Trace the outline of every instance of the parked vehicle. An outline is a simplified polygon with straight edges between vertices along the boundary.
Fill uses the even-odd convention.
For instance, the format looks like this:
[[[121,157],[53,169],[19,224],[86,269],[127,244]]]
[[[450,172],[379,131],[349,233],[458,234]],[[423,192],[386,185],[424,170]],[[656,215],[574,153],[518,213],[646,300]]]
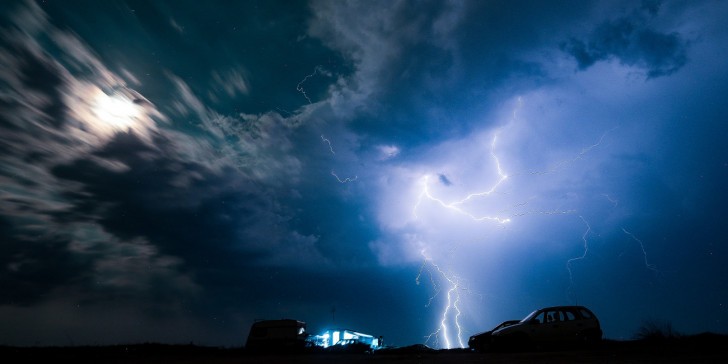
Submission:
[[[479,333],[470,337],[468,343],[468,347],[473,350],[481,352],[489,351],[491,345],[492,335],[493,332],[502,328],[516,324],[520,322],[520,320],[510,320],[501,323],[491,330]]]
[[[602,332],[599,321],[593,312],[582,306],[557,306],[539,309],[534,311],[519,322],[493,331],[491,335],[493,345],[500,349],[526,349],[535,347],[545,349],[572,344],[594,345],[602,339]]]
[[[286,353],[303,352],[308,345],[308,340],[309,335],[306,332],[306,326],[305,322],[291,319],[283,319],[279,320],[265,320],[253,322],[245,347],[247,351],[255,353]]]

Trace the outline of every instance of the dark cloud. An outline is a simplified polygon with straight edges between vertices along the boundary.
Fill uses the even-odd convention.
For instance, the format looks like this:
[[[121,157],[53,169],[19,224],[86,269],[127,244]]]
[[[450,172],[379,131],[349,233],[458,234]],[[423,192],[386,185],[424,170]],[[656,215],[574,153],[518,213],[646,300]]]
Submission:
[[[266,245],[280,238],[281,232],[276,226],[285,220],[285,216],[276,214],[272,209],[273,197],[266,197],[266,192],[253,189],[232,170],[223,170],[221,174],[214,173],[201,165],[167,158],[168,141],[156,139],[154,150],[133,134],[118,134],[95,155],[118,161],[128,167],[121,171],[110,170],[87,159],[81,159],[53,168],[53,174],[60,178],[80,183],[78,191],[69,194],[74,208],[59,217],[65,220],[75,220],[82,216],[96,216],[97,221],[108,231],[124,239],[144,237],[172,255],[182,257],[192,266],[208,264],[210,260],[218,261],[233,252],[241,255],[238,260],[251,262],[241,254],[271,253]]]
[[[660,4],[654,3],[645,7],[648,17],[637,11],[632,15],[605,22],[597,26],[586,40],[574,38],[567,42],[562,44],[561,48],[576,59],[580,70],[585,70],[597,62],[615,58],[622,64],[643,69],[646,73],[648,79],[669,75],[677,71],[688,62],[687,51],[688,43],[681,34],[674,32],[663,32],[652,27],[652,17],[656,16]]]
[[[438,178],[441,183],[446,186],[451,186],[452,184],[452,183],[445,174],[438,174]]]
[[[485,110],[504,101],[492,91],[506,87],[513,92],[549,80],[540,57],[533,57],[528,50],[554,41],[550,37],[565,21],[564,16],[583,16],[589,6],[582,2],[546,3],[535,1],[527,1],[515,4],[427,1],[418,4],[418,10],[414,15],[407,3],[380,3],[376,6],[383,10],[366,17],[359,16],[369,5],[314,1],[312,6],[314,20],[309,27],[309,34],[320,39],[328,46],[338,50],[352,60],[354,71],[345,92],[340,92],[341,97],[348,100],[353,110],[359,110],[358,102],[368,103],[352,120],[352,129],[379,142],[393,141],[413,147],[468,134],[488,121],[477,116]]]
[[[47,125],[60,130],[64,122],[65,106],[63,102],[63,95],[64,77],[59,66],[43,55],[41,50],[28,43],[30,39],[18,32],[15,37],[9,37],[1,46],[5,54],[0,60],[3,69],[0,73],[0,77],[7,93],[2,99],[3,110],[0,114],[0,127],[16,131],[21,128],[17,120],[33,112],[32,122],[41,128]],[[21,101],[32,98],[35,102],[31,105],[25,104]],[[7,29],[4,34],[11,34]]]
[[[70,286],[86,280],[86,274],[90,267],[90,261],[76,256],[68,250],[69,241],[60,236],[55,236],[51,233],[46,231],[40,233],[46,235],[41,238],[43,243],[38,245],[38,237],[23,231],[18,231],[14,222],[0,216],[0,238],[3,242],[0,246],[0,283],[5,287],[0,294],[0,305],[29,305],[46,299],[50,296],[52,291],[64,286]]]

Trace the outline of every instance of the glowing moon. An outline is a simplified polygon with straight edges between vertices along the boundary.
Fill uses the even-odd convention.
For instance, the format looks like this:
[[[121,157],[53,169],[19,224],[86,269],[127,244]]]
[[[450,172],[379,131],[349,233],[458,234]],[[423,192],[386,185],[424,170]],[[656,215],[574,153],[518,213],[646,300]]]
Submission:
[[[135,124],[142,112],[141,108],[132,101],[122,95],[117,95],[109,96],[99,89],[96,96],[92,104],[92,111],[96,116],[98,121],[107,124],[113,128],[120,130],[127,130]]]
[[[132,90],[122,87],[110,88],[112,91],[106,91],[96,85],[84,82],[79,82],[71,85],[66,95],[69,108],[69,116],[78,123],[78,127],[71,131],[78,138],[84,140],[86,144],[95,145],[104,141],[118,133],[124,133],[131,132],[145,139],[149,140],[151,133],[157,129],[156,124],[153,118],[164,120],[163,116],[142,96]]]

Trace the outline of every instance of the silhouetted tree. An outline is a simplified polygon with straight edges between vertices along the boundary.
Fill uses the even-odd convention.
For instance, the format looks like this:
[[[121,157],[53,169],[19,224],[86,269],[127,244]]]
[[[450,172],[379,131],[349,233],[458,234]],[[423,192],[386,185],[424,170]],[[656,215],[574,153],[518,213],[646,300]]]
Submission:
[[[634,337],[639,340],[655,341],[673,339],[681,336],[673,328],[671,322],[664,320],[653,319],[643,320],[641,325],[638,329]]]

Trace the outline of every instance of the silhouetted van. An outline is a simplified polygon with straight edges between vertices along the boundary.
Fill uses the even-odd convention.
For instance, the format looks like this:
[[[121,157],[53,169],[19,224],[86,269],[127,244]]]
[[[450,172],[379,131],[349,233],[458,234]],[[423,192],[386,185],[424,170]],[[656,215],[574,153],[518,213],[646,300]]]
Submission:
[[[303,352],[307,344],[308,335],[306,332],[306,326],[305,322],[291,319],[282,319],[278,320],[265,320],[253,322],[245,347],[247,352],[260,353],[290,353]]]

